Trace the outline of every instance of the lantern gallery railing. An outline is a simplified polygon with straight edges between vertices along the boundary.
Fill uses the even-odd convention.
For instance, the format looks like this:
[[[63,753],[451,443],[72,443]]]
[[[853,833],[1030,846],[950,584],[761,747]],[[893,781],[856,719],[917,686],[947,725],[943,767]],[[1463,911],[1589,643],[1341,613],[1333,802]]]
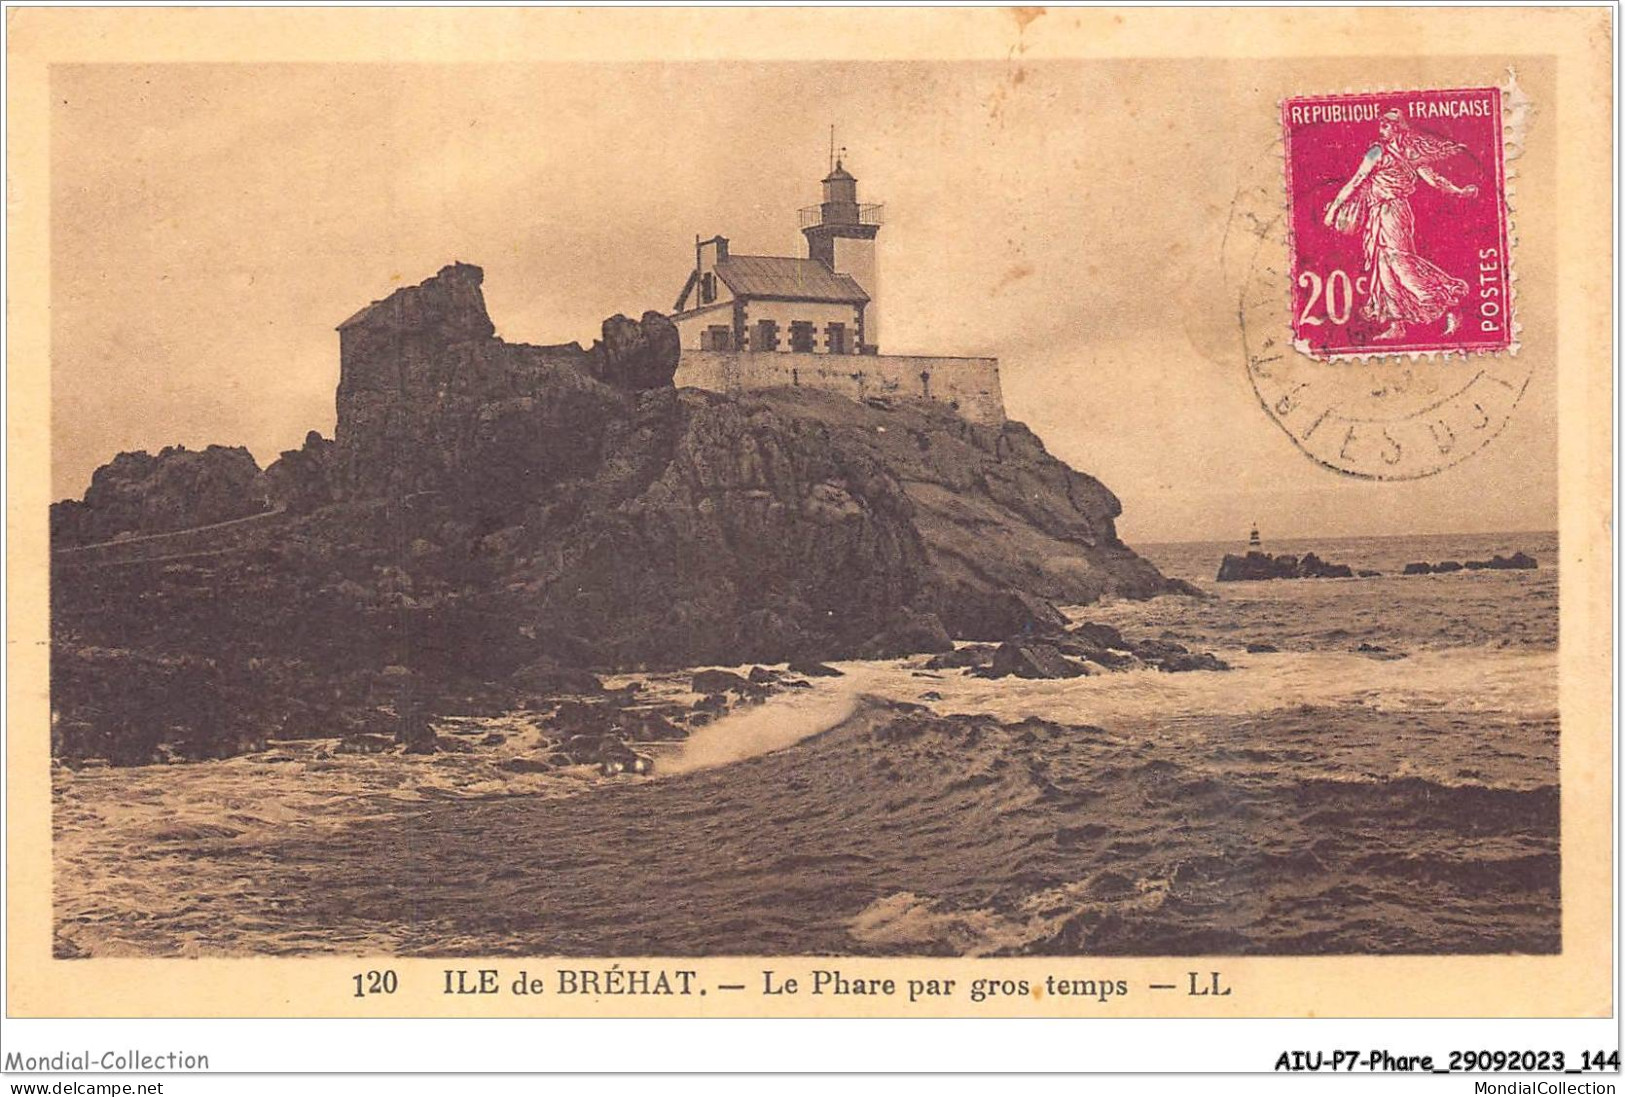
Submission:
[[[799,210],[800,228],[804,229],[820,224],[857,224],[878,226],[882,224],[884,204],[867,204],[830,203],[805,207]]]

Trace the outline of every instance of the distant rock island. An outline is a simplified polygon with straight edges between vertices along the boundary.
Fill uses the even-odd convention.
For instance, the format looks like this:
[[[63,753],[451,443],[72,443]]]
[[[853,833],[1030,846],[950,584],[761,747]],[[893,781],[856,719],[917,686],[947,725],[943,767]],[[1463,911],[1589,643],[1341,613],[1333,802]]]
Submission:
[[[1415,562],[1406,564],[1403,570],[1404,575],[1433,574],[1447,574],[1461,571],[1500,570],[1532,570],[1538,568],[1538,560],[1518,550],[1510,558],[1496,554],[1490,560],[1444,561],[1434,564]]]
[[[1227,554],[1223,557],[1216,579],[1220,582],[1269,580],[1276,579],[1369,578],[1382,577],[1380,571],[1364,569],[1357,571],[1345,564],[1329,563],[1311,551],[1300,557],[1288,554],[1274,555],[1254,550],[1243,555]],[[1525,570],[1539,568],[1536,559],[1518,550],[1510,557],[1495,555],[1491,560],[1445,561],[1435,564],[1416,562],[1405,564],[1402,575],[1448,574],[1461,571],[1498,570]]]
[[[1022,423],[972,423],[938,400],[861,401],[795,385],[733,395],[673,387],[681,351],[675,327],[660,313],[607,319],[594,346],[510,344],[494,334],[476,266],[456,263],[361,310],[341,325],[336,437],[314,434],[262,472],[242,448],[121,455],[97,472],[83,500],[53,506],[53,699],[61,741],[136,734],[209,740],[198,752],[230,753],[285,728],[348,720],[383,703],[430,711],[505,704],[556,668],[624,669],[887,656],[946,650],[954,639],[1003,641],[1050,620],[1054,605],[1186,591],[1117,539],[1118,500],[1103,484],[1055,459]]]
[[[1348,565],[1326,562],[1313,552],[1307,553],[1301,557],[1288,554],[1274,555],[1254,550],[1242,555],[1228,554],[1224,556],[1217,574],[1217,582],[1281,579],[1333,578],[1353,578],[1356,572]]]

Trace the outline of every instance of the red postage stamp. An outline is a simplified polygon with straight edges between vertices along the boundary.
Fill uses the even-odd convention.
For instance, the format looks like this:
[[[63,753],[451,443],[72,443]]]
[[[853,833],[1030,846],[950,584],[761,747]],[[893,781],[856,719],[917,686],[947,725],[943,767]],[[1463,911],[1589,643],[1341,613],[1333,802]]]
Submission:
[[[1498,352],[1514,346],[1500,88],[1470,88],[1291,98],[1282,103],[1287,186],[1293,336],[1300,352],[1322,359],[1408,354]]]

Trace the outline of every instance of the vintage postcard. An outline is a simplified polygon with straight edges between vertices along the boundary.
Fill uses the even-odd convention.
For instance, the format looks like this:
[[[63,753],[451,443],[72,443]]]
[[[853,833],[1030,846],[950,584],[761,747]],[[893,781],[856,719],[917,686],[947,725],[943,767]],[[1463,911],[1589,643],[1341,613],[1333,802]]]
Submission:
[[[33,10],[11,12],[8,1008],[15,1016],[1588,1017],[1612,1011],[1610,16],[1606,9],[1083,9],[829,11]]]

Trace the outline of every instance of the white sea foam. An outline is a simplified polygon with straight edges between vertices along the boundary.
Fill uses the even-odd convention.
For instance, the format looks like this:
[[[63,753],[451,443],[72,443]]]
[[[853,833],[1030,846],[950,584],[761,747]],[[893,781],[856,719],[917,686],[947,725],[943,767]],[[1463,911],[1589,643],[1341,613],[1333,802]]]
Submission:
[[[1555,653],[1544,651],[1461,648],[1423,651],[1400,660],[1346,652],[1220,653],[1236,668],[1229,672],[1166,673],[1140,669],[1068,680],[982,679],[962,671],[920,672],[921,659],[835,663],[845,676],[813,680],[811,689],[780,693],[761,705],[740,709],[699,730],[659,765],[657,773],[672,774],[717,767],[780,750],[831,728],[851,715],[861,694],[925,704],[936,712],[985,714],[1008,722],[1034,717],[1061,723],[1112,725],[1119,722],[1168,721],[1191,716],[1251,716],[1303,706],[1359,706],[1377,713],[1428,711],[1468,715],[1494,713],[1528,717],[1548,716],[1557,709]]]
[[[950,671],[939,680],[912,677],[903,669],[886,695],[915,699],[926,689],[942,695],[937,710],[985,713],[1007,720],[1035,717],[1067,723],[1109,724],[1117,720],[1190,716],[1246,716],[1291,707],[1358,705],[1384,712],[1423,710],[1471,713],[1502,712],[1534,716],[1551,713],[1557,708],[1555,652],[1479,649],[1448,649],[1420,652],[1406,659],[1378,660],[1367,655],[1341,652],[1294,652],[1254,654],[1220,651],[1235,668],[1232,672],[1193,672],[1170,674],[1144,669],[1084,678],[1051,680],[985,679]]]
[[[817,678],[810,682],[811,688],[780,692],[761,705],[739,708],[694,732],[676,751],[657,766],[657,775],[681,773],[717,767],[780,750],[834,727],[852,715],[862,694],[873,694],[900,699],[911,699],[905,686],[897,684],[918,681],[907,677],[906,661],[882,663],[838,663],[844,674],[838,678]]]
[[[826,688],[791,697],[781,696],[761,705],[738,710],[694,732],[676,753],[659,765],[656,773],[675,774],[716,767],[779,750],[834,726],[852,713],[857,695],[846,688]]]

